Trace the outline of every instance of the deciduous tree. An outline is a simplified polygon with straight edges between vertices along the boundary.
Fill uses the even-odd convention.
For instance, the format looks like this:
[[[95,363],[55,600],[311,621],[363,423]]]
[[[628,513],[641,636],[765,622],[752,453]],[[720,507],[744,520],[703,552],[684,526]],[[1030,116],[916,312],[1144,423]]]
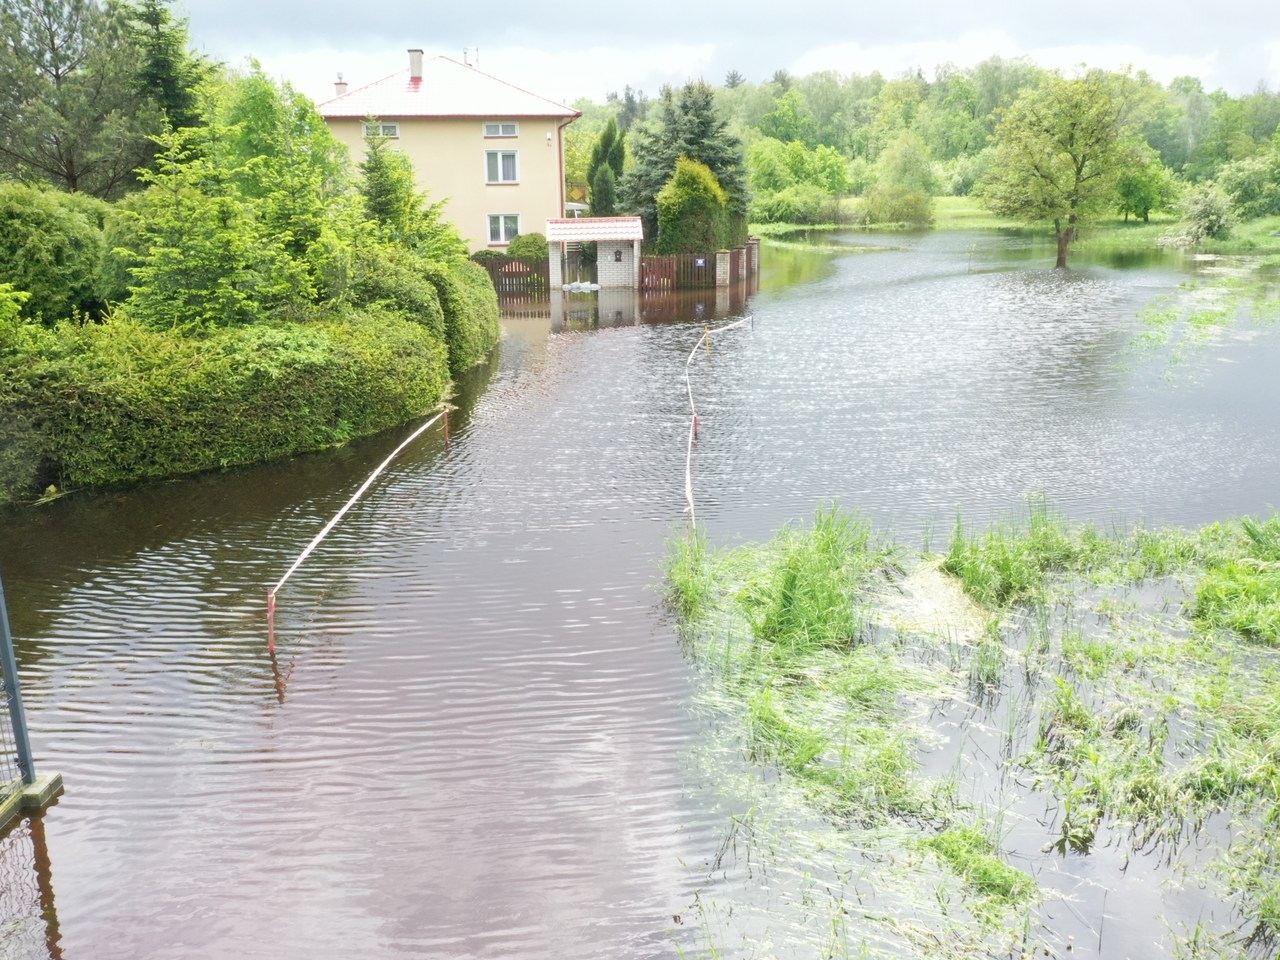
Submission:
[[[1113,206],[1118,177],[1136,160],[1141,163],[1141,150],[1146,146],[1135,129],[1132,82],[1127,76],[1092,71],[1073,80],[1051,74],[1040,88],[1022,93],[1004,115],[995,133],[995,160],[982,185],[981,194],[990,210],[1028,223],[1051,223],[1057,242],[1057,267],[1066,267],[1068,248],[1081,226]]]

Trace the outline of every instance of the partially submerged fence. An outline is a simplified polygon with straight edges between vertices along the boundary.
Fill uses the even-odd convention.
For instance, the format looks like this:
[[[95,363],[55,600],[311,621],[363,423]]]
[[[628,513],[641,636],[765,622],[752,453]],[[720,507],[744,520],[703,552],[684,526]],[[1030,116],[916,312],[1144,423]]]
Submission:
[[[535,295],[546,296],[549,290],[550,265],[547,257],[480,257],[473,260],[487,271],[498,295]]]
[[[714,254],[678,254],[680,255],[642,256],[641,261],[641,288],[647,292],[667,292],[680,289],[716,287],[716,258]]]
[[[752,238],[745,246],[702,254],[655,255],[641,256],[640,282],[642,291],[657,293],[701,288],[733,286],[746,281],[758,271],[758,239]]]

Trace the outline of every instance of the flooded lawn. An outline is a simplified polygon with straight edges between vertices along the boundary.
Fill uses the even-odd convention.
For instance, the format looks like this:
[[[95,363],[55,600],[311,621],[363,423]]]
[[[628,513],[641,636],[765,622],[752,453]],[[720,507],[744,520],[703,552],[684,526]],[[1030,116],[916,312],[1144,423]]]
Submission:
[[[670,600],[682,613],[682,636],[703,677],[696,702],[713,730],[702,755],[709,771],[730,771],[735,795],[748,798],[698,908],[708,950],[767,956],[780,941],[797,955],[959,957],[1099,956],[1258,957],[1274,955],[1280,930],[1280,578],[1280,518],[1187,532],[1074,528],[1034,501],[1029,519],[979,535],[958,528],[942,558],[922,558],[880,540],[857,517],[821,511],[809,527],[786,529],[767,544],[715,552],[697,537],[675,540],[668,564]],[[1224,610],[1234,613],[1236,630],[1222,630]]]
[[[1206,809],[1204,854],[1186,837],[1135,851],[1123,812],[1099,809],[1089,851],[1041,851],[1067,820],[1053,778],[1084,781],[1082,750],[1111,751],[1114,703],[1138,695],[1112,664],[1132,655],[1134,637],[1182,623],[1187,584],[1081,581],[990,628],[991,609],[914,571],[912,550],[946,551],[957,509],[974,532],[1016,511],[1037,491],[1074,523],[1193,527],[1270,509],[1280,474],[1280,344],[1267,290],[1227,286],[1209,265],[1170,260],[1119,267],[1098,262],[1056,274],[1016,239],[942,233],[919,238],[834,236],[817,248],[766,246],[761,288],[748,299],[704,295],[512,310],[498,354],[461,385],[450,448],[433,432],[411,448],[288,583],[276,618],[284,687],[265,656],[265,589],[410,429],[288,462],[1,513],[0,556],[39,767],[64,774],[67,794],[40,820],[21,824],[0,845],[8,895],[0,924],[8,956],[84,958],[292,956],[597,958],[930,955],[1015,955],[1031,943],[1083,956],[1173,956],[1184,939],[1209,957],[1248,922],[1223,845],[1251,826]],[[703,328],[748,313],[755,322],[716,340],[694,373],[703,425],[693,461],[699,523],[713,549],[769,540],[779,528],[836,501],[904,553],[883,618],[864,628],[889,650],[861,694],[867,715],[910,720],[875,742],[877,774],[920,767],[921,787],[887,794],[879,819],[814,805],[811,784],[746,733],[710,661],[738,655],[723,635],[715,659],[682,643],[661,589],[666,543],[683,529],[686,421],[685,360]],[[1057,677],[1087,709],[1079,741],[1035,753]],[[1162,704],[1168,754],[1208,736]],[[1160,684],[1182,683],[1179,658],[1159,662],[1141,661]],[[787,704],[780,699],[755,710],[786,741]],[[1217,647],[1193,650],[1212,678]],[[1148,714],[1124,736],[1153,736]],[[989,867],[977,888],[965,861]],[[1208,710],[1218,687],[1194,691]],[[895,248],[845,255],[850,245]]]

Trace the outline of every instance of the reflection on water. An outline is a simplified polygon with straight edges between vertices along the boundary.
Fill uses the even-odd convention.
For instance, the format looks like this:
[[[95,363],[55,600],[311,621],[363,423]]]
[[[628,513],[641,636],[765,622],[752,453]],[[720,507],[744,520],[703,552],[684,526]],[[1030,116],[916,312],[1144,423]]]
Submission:
[[[861,510],[909,540],[961,510],[972,520],[1008,512],[1032,489],[1077,517],[1194,523],[1267,508],[1280,467],[1275,333],[1216,342],[1194,382],[1170,382],[1140,364],[1118,362],[1141,307],[1182,280],[1173,263],[1129,271],[1086,265],[1066,273],[1018,261],[1027,248],[1000,236],[891,236],[893,250],[859,256],[765,247],[760,291],[746,299],[708,289],[672,299],[601,297],[512,306],[500,351],[460,385],[449,450],[435,431],[415,443],[289,583],[276,618],[283,662],[293,667],[283,705],[264,648],[264,590],[411,426],[339,450],[248,469],[2,513],[0,548],[39,763],[66,776],[66,794],[44,819],[61,925],[52,936],[68,957],[394,956],[657,957],[698,942],[689,917],[722,841],[732,792],[698,776],[686,668],[654,588],[665,537],[682,522],[686,415],[683,366],[704,324],[752,311],[755,325],[720,337],[695,370],[704,427],[696,452],[696,493],[713,541],[763,537],[827,499]]]

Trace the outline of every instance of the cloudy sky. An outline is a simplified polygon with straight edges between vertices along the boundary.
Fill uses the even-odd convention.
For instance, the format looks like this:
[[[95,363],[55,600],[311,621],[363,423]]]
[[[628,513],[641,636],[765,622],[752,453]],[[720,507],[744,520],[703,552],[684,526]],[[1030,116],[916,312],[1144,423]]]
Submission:
[[[337,71],[356,86],[403,68],[409,46],[474,62],[487,72],[564,103],[585,95],[596,100],[628,84],[653,95],[664,84],[702,78],[718,84],[730,69],[761,82],[781,68],[798,75],[824,69],[891,76],[920,67],[929,75],[940,62],[968,67],[989,56],[1028,56],[1039,65],[1070,70],[1076,65],[1141,68],[1163,82],[1184,73],[1200,77],[1208,90],[1220,87],[1236,95],[1262,84],[1280,89],[1280,4],[1273,0],[1218,0],[1211,2],[1128,0],[903,0],[871,4],[860,0],[793,0],[789,2],[652,0],[563,4],[421,0],[176,0],[174,10],[188,18],[193,45],[215,58],[235,65],[251,55],[269,71],[319,100],[330,96]]]

